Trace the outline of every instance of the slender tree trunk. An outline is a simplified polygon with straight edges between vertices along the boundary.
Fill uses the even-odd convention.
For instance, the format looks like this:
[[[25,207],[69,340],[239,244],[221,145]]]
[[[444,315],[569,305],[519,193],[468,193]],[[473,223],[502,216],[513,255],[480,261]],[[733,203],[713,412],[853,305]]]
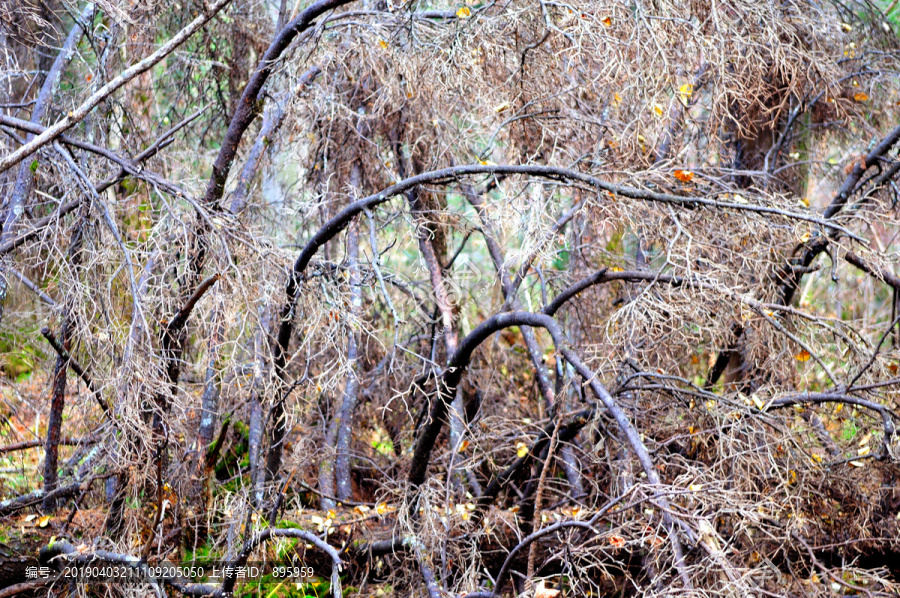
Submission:
[[[503,253],[490,221],[484,213],[484,203],[482,199],[470,185],[463,185],[463,193],[478,215],[482,226],[482,235],[499,279],[504,300],[515,309],[521,309],[521,302],[513,288],[513,283],[506,269]],[[533,328],[524,325],[521,330],[529,356],[535,369],[538,386],[549,414],[558,411],[556,394],[551,385],[548,372],[544,365],[542,351]],[[568,481],[575,495],[584,494],[578,462],[570,446],[565,445],[561,448],[560,455]]]
[[[222,312],[224,307],[220,301],[216,306],[210,319],[213,327],[213,333],[209,343],[209,352],[205,383],[201,401],[201,414],[198,434],[200,455],[203,455],[212,441],[217,425],[219,407],[220,381],[218,366],[219,353],[225,330],[225,324]]]
[[[354,413],[358,399],[359,385],[359,334],[356,329],[356,320],[360,314],[362,301],[358,260],[359,250],[358,223],[354,222],[348,229],[348,263],[350,275],[351,307],[351,325],[348,331],[348,346],[347,355],[349,366],[340,413],[336,442],[335,478],[338,500],[349,500],[352,495],[352,487],[350,469],[350,443],[353,431]],[[358,165],[354,170],[359,170]]]
[[[53,378],[50,412],[48,422],[44,469],[44,490],[48,494],[58,486],[58,447],[61,435],[62,419],[65,403],[66,382],[69,363],[68,359],[58,356],[56,361]],[[90,203],[84,202],[81,209],[81,217],[73,233],[68,254],[73,276],[77,280],[82,257],[84,231]],[[62,322],[58,336],[59,341],[66,351],[70,351],[76,297],[74,292],[66,299]],[[43,506],[45,511],[53,511],[57,505],[55,499],[45,499]]]
[[[360,383],[359,378],[359,335],[355,328],[355,323],[361,312],[362,299],[360,274],[358,261],[359,255],[359,241],[358,222],[352,222],[348,228],[348,251],[347,255],[350,289],[350,325],[347,330],[348,338],[347,355],[349,367],[340,407],[333,414],[327,429],[325,439],[325,453],[320,464],[319,486],[322,493],[320,503],[323,509],[332,509],[335,505],[334,497],[343,500],[349,500],[352,495],[352,484],[349,452],[353,429],[353,415],[358,399]],[[360,162],[356,161],[351,168],[350,183],[356,195],[360,194],[362,183],[362,171]]]
[[[40,125],[56,92],[61,74],[73,56],[75,49],[83,34],[83,30],[80,22],[76,22],[70,31],[61,49],[41,86],[32,111],[30,123]],[[33,187],[37,171],[31,165],[40,163],[36,160],[27,160],[19,164],[12,192],[9,198],[0,237],[0,245],[7,243],[15,237],[20,219],[25,210],[25,206]],[[8,271],[12,258],[8,253],[0,262],[0,321],[3,316],[3,308],[8,290]],[[81,21],[87,21],[93,15],[94,7],[90,2],[84,9],[80,16]],[[28,142],[35,136],[29,133],[25,136]]]

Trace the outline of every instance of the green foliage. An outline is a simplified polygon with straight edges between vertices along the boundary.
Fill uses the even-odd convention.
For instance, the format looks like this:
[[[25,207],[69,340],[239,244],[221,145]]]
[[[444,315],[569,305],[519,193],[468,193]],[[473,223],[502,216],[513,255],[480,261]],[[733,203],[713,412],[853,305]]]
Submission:
[[[16,330],[7,330],[0,332],[0,354],[2,354],[2,362],[0,366],[5,374],[19,382],[27,380],[33,372],[36,364],[46,359],[48,355],[42,343],[43,340],[36,324],[21,325]]]

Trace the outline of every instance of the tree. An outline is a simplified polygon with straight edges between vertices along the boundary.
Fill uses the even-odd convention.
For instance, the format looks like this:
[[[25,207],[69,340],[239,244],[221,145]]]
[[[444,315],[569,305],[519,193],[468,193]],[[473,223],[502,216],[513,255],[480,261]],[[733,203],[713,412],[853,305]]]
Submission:
[[[4,216],[0,240],[8,445],[0,448],[11,471],[43,473],[3,484],[2,526],[36,533],[15,538],[20,558],[0,557],[4,596],[61,585],[25,577],[25,564],[110,563],[148,577],[159,563],[245,565],[266,560],[261,578],[162,575],[167,591],[195,596],[261,591],[490,596],[620,594],[894,594],[898,587],[898,288],[895,243],[899,135],[896,3],[612,3],[536,1],[443,3],[324,0],[275,4],[225,0],[141,7],[109,0],[92,4],[27,3],[18,11],[0,3],[5,50],[0,171]],[[291,589],[271,576],[297,558],[316,571]]]

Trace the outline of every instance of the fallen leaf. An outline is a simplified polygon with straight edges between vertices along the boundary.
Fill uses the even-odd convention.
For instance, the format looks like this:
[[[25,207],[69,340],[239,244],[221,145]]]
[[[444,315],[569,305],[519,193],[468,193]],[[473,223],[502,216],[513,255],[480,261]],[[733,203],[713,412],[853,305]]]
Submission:
[[[46,528],[49,523],[51,519],[51,516],[47,515],[41,516],[38,520],[37,526],[41,528]]]
[[[795,355],[795,357],[798,361],[805,362],[809,360],[811,356],[809,352],[808,351],[804,349]]]
[[[853,96],[855,101],[859,102],[863,102],[868,101],[869,97],[866,93],[862,92],[858,92]]]
[[[464,440],[460,445],[458,452],[461,453],[465,451],[468,447],[470,443],[468,440]]]
[[[679,89],[679,96],[681,101],[684,106],[687,106],[692,95],[693,91],[693,84],[683,84]]]
[[[694,178],[694,173],[690,171],[678,170],[674,170],[673,176],[680,181],[684,183],[690,182]]]
[[[527,445],[523,442],[516,443],[516,448],[517,456],[520,458],[524,457],[528,454],[529,450]]]
[[[545,587],[544,582],[542,581],[535,585],[535,589],[534,598],[556,598],[560,594],[560,590]]]
[[[601,21],[604,26],[608,28],[612,26],[612,19],[608,16],[604,17]]]
[[[613,546],[617,548],[624,547],[625,543],[625,539],[619,536],[614,535],[609,537],[609,543]]]
[[[471,12],[469,8],[465,6],[464,6],[459,9],[458,9],[456,13],[457,17],[458,17],[462,19],[468,18],[471,16]]]

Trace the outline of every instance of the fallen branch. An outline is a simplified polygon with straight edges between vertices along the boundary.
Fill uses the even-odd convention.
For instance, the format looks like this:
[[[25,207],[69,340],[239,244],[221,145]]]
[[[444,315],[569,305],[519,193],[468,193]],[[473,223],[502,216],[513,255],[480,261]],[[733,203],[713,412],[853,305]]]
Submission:
[[[24,441],[3,446],[0,446],[0,453],[14,452],[43,446],[46,441],[39,439]],[[74,438],[68,437],[59,439],[59,446],[74,446],[94,444],[98,442],[100,438],[93,436],[82,438]]]
[[[42,489],[11,499],[0,501],[0,516],[6,516],[17,511],[33,506],[37,505],[46,500],[51,501],[76,495],[88,488],[94,481],[111,477],[119,472],[108,472],[106,473],[92,476],[83,481],[74,483],[64,486],[60,486],[49,492]]]

